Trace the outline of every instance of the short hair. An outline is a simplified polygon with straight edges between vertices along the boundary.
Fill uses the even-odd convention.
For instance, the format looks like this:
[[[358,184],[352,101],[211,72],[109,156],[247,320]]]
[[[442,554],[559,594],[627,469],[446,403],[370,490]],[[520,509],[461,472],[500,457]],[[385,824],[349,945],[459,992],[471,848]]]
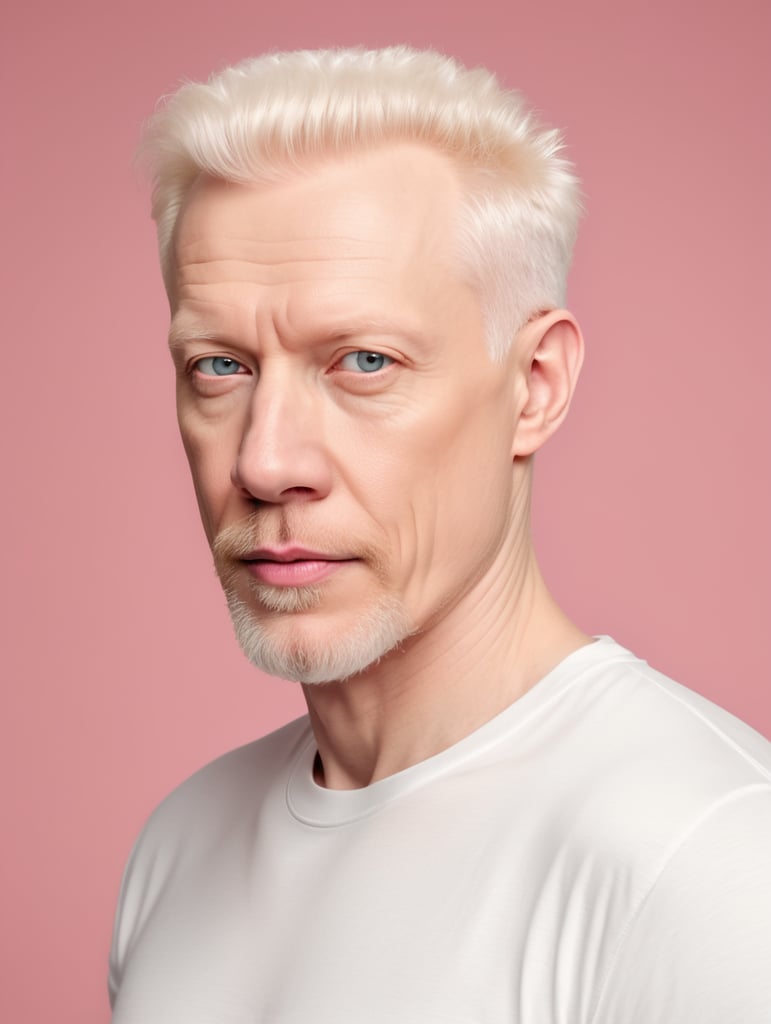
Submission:
[[[168,290],[171,282],[171,247],[176,221],[186,194],[201,173],[234,183],[265,183],[285,180],[318,161],[401,141],[426,145],[450,158],[459,174],[464,196],[457,226],[460,263],[479,293],[489,349],[494,358],[502,358],[519,328],[535,314],[564,304],[566,281],[581,205],[578,182],[563,152],[559,132],[542,127],[517,93],[502,89],[493,74],[483,69],[470,70],[438,53],[399,46],[379,50],[347,49],[274,53],[247,60],[214,74],[207,83],[187,83],[167,99],[146,125],[140,155],[146,160],[154,186],[152,212],[157,225],[161,265]]]

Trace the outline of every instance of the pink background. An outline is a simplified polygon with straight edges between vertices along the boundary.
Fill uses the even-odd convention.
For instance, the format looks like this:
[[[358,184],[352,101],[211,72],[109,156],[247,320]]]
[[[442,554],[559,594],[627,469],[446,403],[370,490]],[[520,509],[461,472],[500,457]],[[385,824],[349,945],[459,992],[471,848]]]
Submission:
[[[569,298],[585,329],[589,353],[582,386],[566,429],[546,449],[537,468],[536,531],[542,563],[558,597],[585,630],[611,633],[661,668],[771,734],[771,704],[766,671],[769,649],[769,344],[766,308],[770,277],[768,5],[757,0],[636,4],[474,0],[464,5],[298,0],[292,4],[139,0],[130,5],[52,1],[14,6],[3,31],[3,279],[4,555],[3,812],[3,936],[0,1020],[104,1023],[108,1018],[105,978],[111,921],[122,865],[142,820],[164,793],[203,762],[301,712],[294,687],[258,677],[237,654],[203,540],[174,422],[172,368],[164,350],[166,317],[144,187],[130,168],[138,128],[158,97],[180,81],[263,49],[360,43],[428,45],[489,66],[531,98],[549,122],[565,128],[589,198]]]

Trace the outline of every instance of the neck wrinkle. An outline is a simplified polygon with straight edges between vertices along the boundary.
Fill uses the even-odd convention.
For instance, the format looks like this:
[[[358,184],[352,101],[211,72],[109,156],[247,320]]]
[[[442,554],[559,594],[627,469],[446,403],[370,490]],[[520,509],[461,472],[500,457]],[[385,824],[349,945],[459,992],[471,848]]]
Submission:
[[[573,651],[592,641],[567,619],[546,588],[530,544],[520,545],[437,623],[358,677],[339,683],[303,687],[318,748],[316,782],[331,789],[357,789],[405,769],[453,745],[509,706]]]

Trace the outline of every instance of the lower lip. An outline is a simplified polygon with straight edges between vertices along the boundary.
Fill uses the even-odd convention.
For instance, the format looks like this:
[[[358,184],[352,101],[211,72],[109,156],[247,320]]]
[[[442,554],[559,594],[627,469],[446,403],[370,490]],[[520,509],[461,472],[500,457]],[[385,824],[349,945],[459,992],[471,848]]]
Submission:
[[[350,563],[349,561],[303,560],[284,562],[261,560],[246,563],[251,574],[262,583],[277,586],[298,586],[314,584],[320,582]]]

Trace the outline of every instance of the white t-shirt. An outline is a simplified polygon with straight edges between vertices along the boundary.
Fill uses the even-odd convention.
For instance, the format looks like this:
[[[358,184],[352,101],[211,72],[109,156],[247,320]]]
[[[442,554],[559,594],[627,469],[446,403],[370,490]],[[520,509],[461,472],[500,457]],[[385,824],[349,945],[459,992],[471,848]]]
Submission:
[[[131,854],[120,898],[109,973],[115,1024],[643,1024],[769,1024],[771,1020],[771,745],[744,723],[658,673],[606,637],[572,654],[508,709],[451,748],[394,776],[355,791],[329,791],[313,783],[314,740],[306,718],[214,761],[175,790],[154,813]]]

